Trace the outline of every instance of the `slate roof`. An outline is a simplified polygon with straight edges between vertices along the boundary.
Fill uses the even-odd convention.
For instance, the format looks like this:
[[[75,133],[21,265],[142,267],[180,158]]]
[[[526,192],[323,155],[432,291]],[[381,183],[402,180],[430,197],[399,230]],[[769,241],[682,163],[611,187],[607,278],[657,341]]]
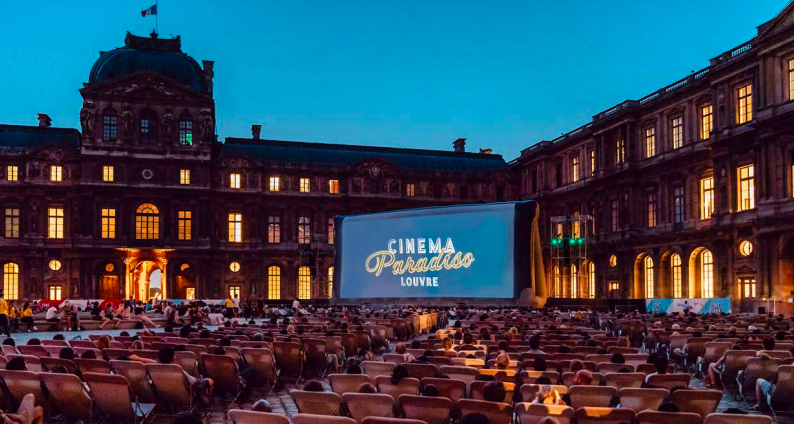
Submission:
[[[257,163],[307,163],[348,167],[366,159],[376,158],[385,160],[401,169],[486,173],[499,169],[506,169],[507,165],[500,154],[458,153],[447,151],[384,147],[289,141],[227,138],[220,151],[218,159],[242,157]]]
[[[80,133],[77,129],[33,126],[12,125],[0,124],[0,150],[6,150],[17,151],[23,153],[28,153],[38,148],[45,147],[59,147],[77,154],[80,149]]]

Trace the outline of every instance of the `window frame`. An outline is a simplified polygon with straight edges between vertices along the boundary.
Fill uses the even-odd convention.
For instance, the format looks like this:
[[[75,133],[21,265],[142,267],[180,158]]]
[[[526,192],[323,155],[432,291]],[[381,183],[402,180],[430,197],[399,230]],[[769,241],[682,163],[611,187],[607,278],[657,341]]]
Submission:
[[[242,243],[243,239],[243,216],[242,212],[232,211],[228,213],[228,234],[227,241],[230,243]]]
[[[714,128],[714,122],[713,105],[710,103],[704,103],[699,107],[700,115],[699,119],[700,123],[700,140],[706,140],[710,139],[712,133]]]
[[[670,127],[671,145],[673,150],[683,147],[684,143],[684,120],[683,115],[673,116],[670,120]]]
[[[753,120],[753,85],[751,81],[742,85],[737,85],[735,90],[736,108],[736,115],[735,113],[736,124],[741,125],[745,124]]]
[[[736,176],[737,180],[737,212],[741,212],[755,209],[755,189],[754,164],[750,163],[745,165],[737,166]],[[747,175],[743,176],[743,170],[748,170]]]
[[[105,239],[116,239],[116,230],[117,226],[116,215],[116,208],[101,208],[100,213],[101,220],[100,225],[100,238]]]
[[[192,210],[178,210],[177,215],[177,240],[187,241],[192,240]]]
[[[655,124],[650,126],[644,127],[643,132],[645,144],[645,158],[648,159],[653,157],[657,155],[657,150]]]
[[[49,206],[47,210],[47,239],[57,240],[64,239],[65,235],[65,214],[63,206]]]

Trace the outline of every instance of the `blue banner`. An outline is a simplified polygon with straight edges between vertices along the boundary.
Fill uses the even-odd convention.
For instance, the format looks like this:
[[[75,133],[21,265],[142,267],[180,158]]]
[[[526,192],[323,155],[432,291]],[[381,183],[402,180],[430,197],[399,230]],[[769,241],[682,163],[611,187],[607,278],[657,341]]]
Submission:
[[[665,298],[660,299],[646,299],[646,312],[651,313],[667,313],[678,312],[682,313],[686,311],[693,313],[703,314],[714,313],[731,313],[731,298],[712,298],[708,299],[692,298],[681,298],[679,299]]]

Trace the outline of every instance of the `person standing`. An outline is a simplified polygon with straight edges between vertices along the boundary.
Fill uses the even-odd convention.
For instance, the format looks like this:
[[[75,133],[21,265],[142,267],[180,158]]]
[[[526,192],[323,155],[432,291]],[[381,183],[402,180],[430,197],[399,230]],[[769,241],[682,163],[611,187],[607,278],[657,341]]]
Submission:
[[[0,295],[0,329],[7,337],[11,337],[10,332],[10,323],[8,313],[9,315],[9,307],[3,295]]]
[[[234,302],[231,297],[231,295],[228,295],[224,302],[224,306],[226,311],[226,316],[229,320],[230,319],[234,317]]]

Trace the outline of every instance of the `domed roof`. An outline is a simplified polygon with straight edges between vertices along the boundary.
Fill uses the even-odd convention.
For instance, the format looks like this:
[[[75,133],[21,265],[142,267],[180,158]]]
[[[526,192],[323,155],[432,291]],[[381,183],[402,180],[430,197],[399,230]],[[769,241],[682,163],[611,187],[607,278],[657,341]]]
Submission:
[[[179,36],[171,39],[160,39],[155,36],[149,37],[140,37],[132,35],[128,31],[125,41],[125,47],[118,48],[107,52],[101,52],[99,59],[94,63],[89,76],[89,84],[113,79],[144,70],[150,70],[173,80],[195,91],[205,94],[209,94],[207,79],[205,73],[194,59],[181,51],[181,41]]]

